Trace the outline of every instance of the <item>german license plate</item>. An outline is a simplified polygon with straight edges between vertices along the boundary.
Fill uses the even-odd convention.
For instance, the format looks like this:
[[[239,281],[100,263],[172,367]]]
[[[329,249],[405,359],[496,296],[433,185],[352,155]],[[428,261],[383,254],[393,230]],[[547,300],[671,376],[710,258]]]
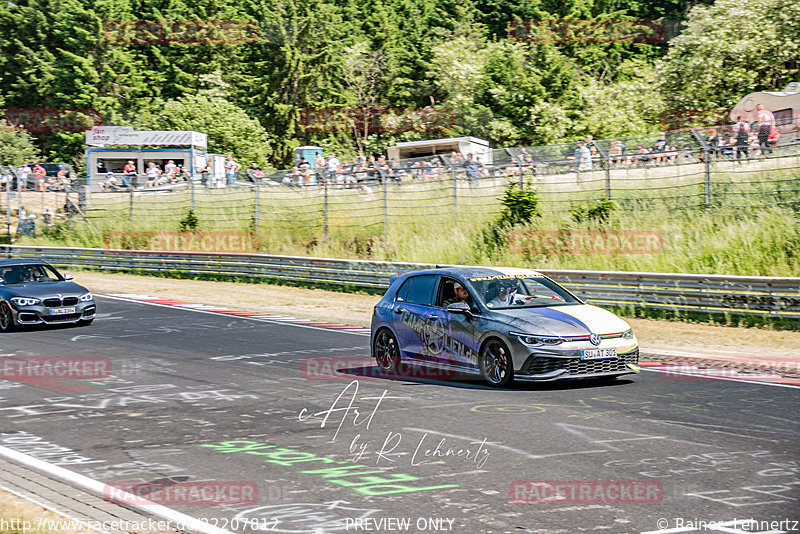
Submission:
[[[76,308],[74,307],[64,307],[60,308],[54,308],[50,310],[49,314],[52,315],[58,315],[71,314],[76,312]]]
[[[606,348],[602,349],[587,349],[581,351],[581,360],[593,360],[614,358],[618,356],[617,355],[616,348]]]

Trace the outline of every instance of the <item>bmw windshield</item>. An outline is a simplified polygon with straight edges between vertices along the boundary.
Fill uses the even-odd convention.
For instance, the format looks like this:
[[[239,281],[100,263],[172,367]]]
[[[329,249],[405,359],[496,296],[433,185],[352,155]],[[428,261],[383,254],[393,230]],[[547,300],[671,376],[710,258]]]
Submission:
[[[572,296],[563,288],[554,282],[542,276],[526,275],[501,275],[485,277],[471,278],[470,281],[488,308],[495,309],[511,309],[579,304],[580,302]]]
[[[43,283],[50,283],[64,280],[55,270],[48,266],[44,265],[12,265],[0,268],[0,285]]]

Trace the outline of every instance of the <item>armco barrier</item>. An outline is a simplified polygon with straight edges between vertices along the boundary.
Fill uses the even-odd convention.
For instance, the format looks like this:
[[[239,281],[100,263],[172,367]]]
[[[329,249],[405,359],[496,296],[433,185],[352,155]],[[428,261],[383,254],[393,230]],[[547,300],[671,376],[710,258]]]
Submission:
[[[174,252],[55,247],[11,246],[0,246],[0,257],[42,259],[62,268],[75,268],[111,272],[202,274],[345,286],[364,289],[386,288],[391,275],[417,269],[434,268],[434,264],[424,264],[253,254]],[[542,270],[545,274],[562,283],[583,299],[592,304],[639,307],[643,308],[761,316],[790,319],[800,319],[800,277],[733,276],[725,275],[553,270]]]

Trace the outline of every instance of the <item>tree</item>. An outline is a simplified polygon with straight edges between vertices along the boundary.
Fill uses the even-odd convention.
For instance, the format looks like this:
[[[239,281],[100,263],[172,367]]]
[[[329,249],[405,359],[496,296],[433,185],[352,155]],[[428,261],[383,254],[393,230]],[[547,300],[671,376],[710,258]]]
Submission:
[[[270,153],[270,145],[269,136],[263,126],[239,107],[223,97],[200,94],[187,96],[165,102],[156,112],[144,114],[137,119],[137,127],[168,130],[193,130],[208,134],[208,151],[223,154],[232,154],[241,161],[249,163],[255,162],[266,167]]]
[[[24,129],[12,127],[4,120],[0,120],[0,164],[17,167],[25,163],[29,163],[39,159],[39,152],[33,142],[32,138]]]
[[[382,78],[381,74],[385,64],[385,58],[383,52],[370,50],[368,42],[362,41],[347,49],[342,64],[342,72],[349,94],[357,108],[352,125],[353,132],[358,149],[363,152],[374,110],[382,101],[381,95],[386,91],[380,91]]]
[[[627,74],[623,79],[609,83],[590,78],[578,87],[574,104],[572,134],[578,136],[590,134],[599,139],[650,133],[658,129],[660,115],[664,108],[663,98],[658,89],[655,71],[651,65],[643,61],[629,61],[619,70]]]
[[[711,6],[696,6],[690,11],[685,31],[673,40],[667,54],[657,65],[661,89],[671,108],[703,110],[732,107],[742,96],[757,90],[780,90],[787,82],[800,79],[800,3],[787,0],[753,0],[745,3],[735,0],[718,0]]]

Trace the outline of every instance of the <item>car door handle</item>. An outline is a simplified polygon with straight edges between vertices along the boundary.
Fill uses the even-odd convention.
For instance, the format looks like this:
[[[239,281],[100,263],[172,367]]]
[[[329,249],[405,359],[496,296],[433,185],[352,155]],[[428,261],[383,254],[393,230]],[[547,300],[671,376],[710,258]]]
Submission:
[[[399,314],[403,313],[404,309],[400,307],[396,308],[395,307],[394,312],[395,314]]]
[[[435,315],[426,315],[423,317],[427,320],[432,321],[437,319],[438,317]]]

